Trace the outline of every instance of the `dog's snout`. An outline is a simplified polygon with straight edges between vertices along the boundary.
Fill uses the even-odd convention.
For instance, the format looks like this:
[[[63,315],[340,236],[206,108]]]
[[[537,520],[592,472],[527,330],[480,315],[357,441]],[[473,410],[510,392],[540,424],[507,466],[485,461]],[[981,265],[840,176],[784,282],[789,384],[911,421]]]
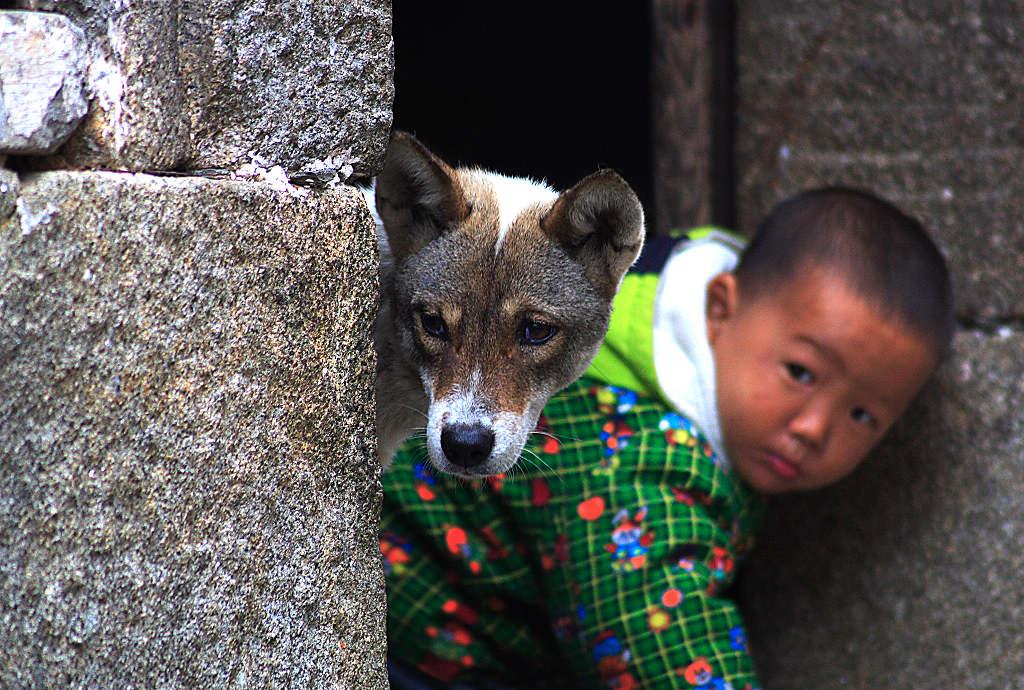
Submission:
[[[467,469],[480,465],[489,457],[494,445],[495,435],[491,429],[479,424],[452,424],[443,429],[441,435],[441,447],[444,454],[452,463]]]

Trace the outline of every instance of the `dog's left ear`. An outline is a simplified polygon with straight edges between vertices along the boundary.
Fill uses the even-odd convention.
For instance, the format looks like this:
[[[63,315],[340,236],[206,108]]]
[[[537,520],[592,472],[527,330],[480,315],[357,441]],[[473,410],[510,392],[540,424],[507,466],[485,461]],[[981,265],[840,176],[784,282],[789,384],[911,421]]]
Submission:
[[[605,298],[611,299],[617,291],[624,273],[635,260],[642,246],[645,234],[643,210],[637,195],[623,178],[612,170],[601,170],[588,176],[560,195],[549,212],[540,220],[540,226],[549,237],[560,244],[581,263],[588,278]]]
[[[377,209],[384,225],[392,255],[399,261],[414,253],[452,228],[469,214],[469,208],[452,168],[443,161],[412,135],[401,131],[392,133],[383,169],[376,179],[375,196]]]

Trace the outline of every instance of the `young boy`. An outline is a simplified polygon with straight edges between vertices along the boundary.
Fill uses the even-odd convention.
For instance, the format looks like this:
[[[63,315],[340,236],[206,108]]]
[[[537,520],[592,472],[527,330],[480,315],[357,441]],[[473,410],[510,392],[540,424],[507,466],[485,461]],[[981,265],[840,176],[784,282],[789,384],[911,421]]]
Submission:
[[[736,264],[741,241],[717,230],[695,232],[664,253],[665,240],[651,242],[617,297],[607,339],[585,378],[551,399],[539,434],[511,475],[476,483],[428,473],[424,450],[410,443],[385,475],[381,541],[389,592],[388,627],[393,687],[553,688],[746,688],[756,684],[740,617],[725,593],[741,556],[749,549],[762,508],[757,495],[814,489],[834,482],[851,472],[894,422],[945,356],[954,331],[950,282],[943,258],[918,223],[885,202],[859,191],[834,188],[805,192],[779,205],[762,224]]]

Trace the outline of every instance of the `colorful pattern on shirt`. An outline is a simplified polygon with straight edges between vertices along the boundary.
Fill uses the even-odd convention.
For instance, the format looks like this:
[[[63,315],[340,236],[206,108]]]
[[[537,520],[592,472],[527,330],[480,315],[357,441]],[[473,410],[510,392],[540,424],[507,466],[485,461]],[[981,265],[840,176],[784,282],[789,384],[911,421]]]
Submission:
[[[583,378],[551,400],[524,456],[509,475],[472,482],[430,472],[423,440],[407,443],[384,476],[381,545],[387,577],[389,654],[397,663],[418,669],[443,683],[498,684],[509,687],[663,688],[748,688],[757,684],[736,605],[722,594],[734,578],[736,562],[752,544],[752,535],[762,512],[760,499],[717,464],[714,453],[694,425],[659,402]]]

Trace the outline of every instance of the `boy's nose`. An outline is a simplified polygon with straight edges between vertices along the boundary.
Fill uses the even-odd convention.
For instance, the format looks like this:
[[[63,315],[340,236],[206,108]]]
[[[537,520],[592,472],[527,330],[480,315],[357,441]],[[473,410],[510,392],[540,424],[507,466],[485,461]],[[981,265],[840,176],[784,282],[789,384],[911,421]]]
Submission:
[[[801,408],[792,418],[788,426],[790,433],[804,444],[814,448],[822,448],[827,440],[830,426],[831,412],[830,406],[823,401],[812,401]]]

